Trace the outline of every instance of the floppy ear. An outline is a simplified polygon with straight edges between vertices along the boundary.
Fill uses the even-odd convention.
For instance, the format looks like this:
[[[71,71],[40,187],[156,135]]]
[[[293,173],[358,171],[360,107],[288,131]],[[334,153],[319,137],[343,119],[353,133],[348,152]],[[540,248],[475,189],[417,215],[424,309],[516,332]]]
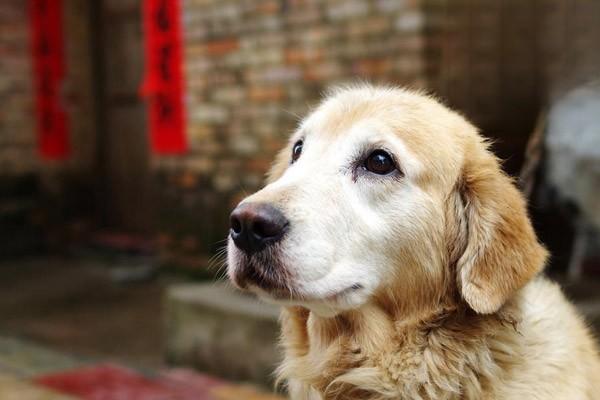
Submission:
[[[463,298],[473,310],[479,313],[492,313],[498,310],[515,291],[522,287],[543,268],[547,255],[545,248],[539,244],[528,216],[524,199],[511,180],[501,169],[498,161],[487,148],[482,139],[478,138],[468,150],[458,190],[462,199],[466,231],[463,236],[463,247],[464,251],[457,261],[458,285]]]

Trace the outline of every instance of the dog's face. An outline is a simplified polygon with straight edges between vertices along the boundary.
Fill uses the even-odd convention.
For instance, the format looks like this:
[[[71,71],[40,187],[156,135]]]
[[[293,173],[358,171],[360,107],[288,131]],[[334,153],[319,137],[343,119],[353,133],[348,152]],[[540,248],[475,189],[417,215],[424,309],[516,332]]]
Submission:
[[[427,97],[406,91],[362,88],[338,92],[305,119],[275,163],[267,186],[242,201],[232,214],[232,227],[228,247],[229,276],[237,286],[256,292],[262,298],[284,304],[302,305],[322,315],[332,315],[377,299],[383,293],[392,294],[397,305],[438,300],[454,287],[470,285],[470,276],[454,279],[456,272],[450,264],[465,263],[464,274],[471,275],[473,260],[466,256],[469,245],[467,222],[469,211],[459,187],[464,178],[466,157],[481,156],[467,153],[474,149],[487,155],[487,150],[475,131],[464,119]],[[494,235],[492,229],[482,228],[479,235]]]

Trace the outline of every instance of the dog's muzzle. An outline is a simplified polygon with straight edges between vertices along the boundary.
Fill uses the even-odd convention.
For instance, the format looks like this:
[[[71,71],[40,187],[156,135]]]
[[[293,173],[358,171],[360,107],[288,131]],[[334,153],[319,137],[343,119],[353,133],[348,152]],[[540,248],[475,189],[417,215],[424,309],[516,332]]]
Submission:
[[[230,214],[230,235],[235,245],[246,254],[250,256],[281,240],[289,226],[289,222],[282,212],[273,206],[267,203],[242,203]]]

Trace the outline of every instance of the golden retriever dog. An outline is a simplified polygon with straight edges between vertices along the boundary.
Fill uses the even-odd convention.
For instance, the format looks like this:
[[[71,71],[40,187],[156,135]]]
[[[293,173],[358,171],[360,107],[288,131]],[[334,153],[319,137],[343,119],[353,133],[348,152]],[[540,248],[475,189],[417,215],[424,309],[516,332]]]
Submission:
[[[468,121],[430,97],[403,89],[362,86],[336,90],[302,122],[272,167],[266,187],[243,200],[232,213],[228,252],[228,275],[235,285],[282,306],[282,343],[286,354],[278,372],[293,399],[528,399],[581,400],[600,399],[600,362],[595,342],[581,317],[555,284],[540,276],[548,254],[534,234],[524,199],[488,148],[488,143]]]

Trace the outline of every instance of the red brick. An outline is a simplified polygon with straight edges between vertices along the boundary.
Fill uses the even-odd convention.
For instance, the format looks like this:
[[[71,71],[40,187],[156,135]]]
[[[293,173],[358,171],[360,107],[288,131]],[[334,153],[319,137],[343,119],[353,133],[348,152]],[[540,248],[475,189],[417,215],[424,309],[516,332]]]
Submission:
[[[392,63],[390,59],[364,59],[355,63],[353,70],[356,74],[370,76],[380,76],[390,71],[392,67]]]
[[[286,50],[285,55],[285,59],[288,64],[299,64],[311,62],[311,63],[318,62],[322,59],[323,55],[323,50],[319,48],[294,48]]]
[[[327,80],[334,79],[341,75],[342,69],[339,63],[335,62],[330,62],[328,63],[320,63],[307,66],[305,70],[304,76],[305,80],[310,81],[321,81],[326,82]]]
[[[257,11],[258,11],[263,14],[274,14],[280,11],[280,3],[282,2],[275,0],[262,0],[264,1],[260,1],[257,7]]]
[[[226,39],[223,39],[211,41],[206,43],[206,51],[208,55],[213,56],[221,56],[236,50],[239,48],[239,42],[237,38],[230,38]]]
[[[281,86],[256,86],[249,89],[249,99],[253,101],[260,102],[266,102],[279,101],[283,100],[285,94]]]

